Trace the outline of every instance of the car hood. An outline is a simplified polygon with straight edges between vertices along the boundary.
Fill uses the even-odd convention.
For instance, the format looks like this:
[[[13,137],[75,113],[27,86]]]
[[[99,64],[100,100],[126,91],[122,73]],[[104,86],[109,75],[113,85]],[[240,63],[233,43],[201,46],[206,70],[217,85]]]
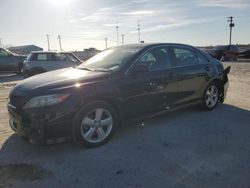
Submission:
[[[36,91],[40,89],[45,90],[52,90],[60,88],[65,88],[73,86],[76,84],[84,84],[101,81],[108,78],[110,74],[109,72],[99,72],[84,70],[79,69],[75,68],[64,68],[66,69],[61,69],[54,71],[52,71],[34,76],[31,77],[24,80],[17,85],[16,86],[13,92],[18,91],[22,93],[26,93],[31,90],[36,90]]]

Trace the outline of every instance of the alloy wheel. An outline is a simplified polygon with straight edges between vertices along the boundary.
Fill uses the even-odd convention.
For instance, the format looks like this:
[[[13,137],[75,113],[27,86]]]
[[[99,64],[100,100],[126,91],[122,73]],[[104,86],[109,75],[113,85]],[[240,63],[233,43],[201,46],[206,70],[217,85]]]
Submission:
[[[81,134],[83,138],[87,141],[91,143],[96,143],[101,142],[106,138],[108,137],[111,132],[113,125],[113,118],[111,114],[107,109],[102,108],[99,108],[92,110],[85,115],[81,122]]]
[[[206,105],[210,108],[212,108],[217,104],[218,100],[218,93],[219,95],[218,88],[214,85],[212,85],[207,89],[205,99]]]

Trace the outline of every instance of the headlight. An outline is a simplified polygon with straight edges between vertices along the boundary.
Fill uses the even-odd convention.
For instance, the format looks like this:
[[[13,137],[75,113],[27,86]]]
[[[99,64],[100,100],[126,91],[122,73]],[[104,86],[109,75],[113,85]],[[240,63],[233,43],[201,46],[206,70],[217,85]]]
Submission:
[[[52,94],[54,95],[50,95],[38,96],[33,98],[28,101],[23,108],[25,109],[30,108],[42,107],[47,106],[54,105],[59,103],[63,101],[68,97],[69,97],[69,94]]]

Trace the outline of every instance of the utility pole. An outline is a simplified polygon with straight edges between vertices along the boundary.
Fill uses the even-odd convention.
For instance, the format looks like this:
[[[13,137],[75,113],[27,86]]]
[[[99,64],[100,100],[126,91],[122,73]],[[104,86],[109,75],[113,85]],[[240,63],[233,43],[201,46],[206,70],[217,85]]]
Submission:
[[[138,43],[141,43],[140,34],[140,21],[138,19],[138,25],[137,23],[138,31]]]
[[[60,48],[60,51],[62,51],[61,38],[61,37],[62,36],[58,35],[59,44]]]
[[[122,34],[122,45],[124,45],[124,36],[126,35]]]
[[[47,39],[48,51],[50,51],[50,47],[49,34],[46,34]]]
[[[117,36],[117,46],[119,46],[119,30],[118,32],[119,26],[117,24],[116,28]]]
[[[108,40],[106,36],[105,38],[105,42],[106,50],[108,48],[107,41]]]
[[[235,25],[233,22],[233,17],[231,16],[229,17],[228,18],[228,19],[230,30],[229,45],[231,45],[232,39],[232,29]]]

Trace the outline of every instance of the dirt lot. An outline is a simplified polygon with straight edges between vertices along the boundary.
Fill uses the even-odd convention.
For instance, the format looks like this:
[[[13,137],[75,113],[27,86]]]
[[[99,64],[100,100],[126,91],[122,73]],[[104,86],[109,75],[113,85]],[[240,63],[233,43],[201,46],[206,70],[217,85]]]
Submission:
[[[82,148],[70,142],[43,147],[27,144],[14,134],[9,127],[6,107],[7,97],[10,89],[22,78],[14,75],[0,76],[0,187],[109,187],[173,187],[178,188],[195,187],[199,188],[204,187],[231,187],[250,188],[250,63],[242,62],[235,63],[225,63],[225,67],[231,65],[232,69],[229,77],[230,85],[227,98],[224,104],[220,104],[217,108],[210,112],[201,111],[196,108],[190,108],[170,113],[151,119],[145,120],[143,125],[139,123],[131,124],[119,128],[112,140],[107,144],[101,147],[93,149]]]

